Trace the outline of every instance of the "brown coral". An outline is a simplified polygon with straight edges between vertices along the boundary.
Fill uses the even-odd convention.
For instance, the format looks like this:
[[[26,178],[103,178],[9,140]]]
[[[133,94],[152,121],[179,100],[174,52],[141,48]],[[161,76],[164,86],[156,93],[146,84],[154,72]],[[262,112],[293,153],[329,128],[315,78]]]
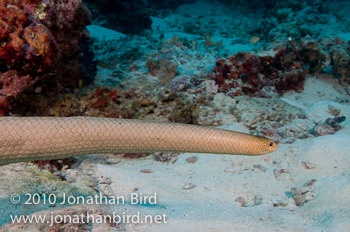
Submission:
[[[0,20],[0,97],[2,102],[12,102],[21,94],[25,91],[30,92],[33,85],[51,86],[56,88],[52,90],[45,88],[47,92],[54,91],[58,91],[57,87],[57,82],[64,86],[76,86],[82,77],[78,57],[80,49],[78,43],[84,35],[84,27],[88,24],[90,15],[88,11],[82,4],[81,0],[56,1],[50,0],[2,0],[0,3],[0,15],[2,16]],[[8,112],[8,109],[2,108],[1,112]],[[1,104],[0,107],[4,107],[9,104]]]
[[[305,74],[299,54],[295,48],[285,45],[284,47],[276,52],[274,56],[266,55],[259,55],[246,52],[240,52],[233,56],[227,57],[229,58],[216,61],[216,66],[214,70],[215,74],[213,78],[219,86],[219,91],[224,92],[231,96],[247,95],[262,96],[268,96],[274,93],[283,94],[286,90],[293,89],[300,92],[303,88],[303,82],[305,78]]]

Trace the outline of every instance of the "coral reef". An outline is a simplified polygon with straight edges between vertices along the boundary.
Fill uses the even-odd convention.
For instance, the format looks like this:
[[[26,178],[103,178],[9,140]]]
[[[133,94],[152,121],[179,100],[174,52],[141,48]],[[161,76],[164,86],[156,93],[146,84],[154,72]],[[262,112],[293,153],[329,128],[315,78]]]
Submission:
[[[277,41],[266,46],[263,51],[257,53],[247,52],[240,52],[225,59],[221,59],[216,62],[215,73],[212,77],[219,86],[219,91],[223,92],[232,97],[242,95],[247,95],[265,97],[271,97],[277,94],[281,95],[288,90],[302,91],[306,73],[317,75],[325,68],[332,66],[333,73],[340,76],[339,82],[347,86],[350,82],[349,70],[350,58],[349,52],[350,47],[338,38],[322,39],[317,41],[307,38],[297,42],[292,40],[288,41]]]
[[[274,41],[278,39],[285,39],[289,38],[296,39],[301,39],[308,35],[316,38],[327,32],[323,30],[312,30],[316,27],[325,27],[329,20],[335,18],[334,15],[326,14],[326,13],[321,1],[298,1],[276,0],[271,8],[266,10],[268,17],[265,18],[260,29],[265,37],[266,40],[270,41]]]
[[[303,58],[304,65],[307,67],[310,73],[317,74],[321,72],[321,70],[330,66],[332,67],[332,72],[339,81],[339,83],[345,86],[349,86],[350,82],[350,67],[349,69],[350,61],[350,45],[343,40],[337,37],[330,38],[323,38],[316,41],[311,39],[305,39],[301,41],[302,45],[302,49],[300,53]]]
[[[35,98],[19,98],[21,107],[11,108],[12,113],[22,115],[78,116],[76,115],[147,119],[152,120],[194,123],[198,115],[195,105],[202,105],[217,92],[217,86],[213,80],[206,80],[211,67],[215,60],[210,51],[203,54],[199,49],[204,49],[203,43],[198,44],[197,49],[193,50],[190,42],[176,36],[165,42],[156,42],[145,37],[128,36],[118,40],[103,41],[93,40],[92,50],[94,49],[96,62],[99,73],[96,77],[94,83],[101,87],[93,86],[62,95],[54,102],[43,99],[37,94]],[[167,67],[153,69],[155,76],[150,75],[148,66],[153,60],[163,64],[175,64],[174,73],[163,79],[162,72],[167,73]],[[101,86],[110,86],[106,88]]]
[[[214,70],[215,74],[213,78],[218,84],[220,92],[224,92],[230,96],[248,95],[265,97],[272,96],[277,93],[281,95],[287,90],[293,89],[300,92],[303,88],[303,83],[305,76],[302,60],[298,52],[296,47],[286,44],[277,50],[275,50],[273,55],[262,55],[245,52],[240,52],[235,55],[231,56],[226,59],[221,59],[216,62],[216,66]]]
[[[77,86],[78,82],[82,78],[79,60],[78,61],[80,50],[79,43],[82,39],[87,37],[85,27],[89,22],[90,13],[80,0],[59,1],[47,0],[37,0],[15,1],[5,0],[0,2],[0,13],[2,16],[0,20],[0,93],[2,113],[8,112],[8,109],[4,108],[7,104],[6,102],[12,102],[17,96],[25,91],[32,91],[35,89],[40,92],[43,86],[51,85],[57,87],[57,81],[61,86],[68,87]],[[49,92],[54,90],[48,88],[44,88]]]
[[[295,0],[290,0],[244,1],[236,0],[232,1],[224,0],[219,0],[226,4],[231,11],[244,8],[246,15],[254,11],[254,23],[249,25],[242,17],[240,25],[236,25],[235,31],[246,33],[251,36],[259,36],[263,40],[271,42],[278,40],[285,40],[289,38],[297,40],[310,36],[315,39],[337,35],[336,31],[341,30],[346,31],[349,24],[346,14],[346,4],[342,7],[345,1],[334,2],[317,0],[316,1],[308,0],[303,1]],[[342,21],[341,25],[337,25],[333,22]],[[227,30],[231,33],[235,33],[234,30]],[[224,35],[224,30],[220,33]]]
[[[215,69],[216,73],[211,76],[212,66],[218,53],[207,48],[207,43],[210,37],[201,36],[195,37],[190,40],[173,33],[167,36],[168,40],[161,41],[144,36],[127,36],[109,41],[95,40],[91,41],[96,59],[97,67],[100,73],[96,78],[95,84],[111,87],[92,87],[73,94],[67,94],[50,108],[42,104],[36,105],[35,115],[75,116],[79,115],[145,119],[150,120],[180,122],[215,126],[235,122],[240,122],[252,132],[272,138],[283,143],[291,143],[298,139],[316,136],[310,132],[317,125],[308,119],[302,111],[274,99],[263,99],[274,97],[282,94],[289,89],[301,91],[306,73],[316,74],[321,73],[323,69],[336,60],[331,57],[332,48],[344,49],[344,42],[336,38],[331,39],[315,40],[308,38],[298,41],[290,40],[271,43],[258,52],[242,52],[225,59],[218,60]],[[232,106],[226,107],[215,105],[219,98],[226,95],[233,101]],[[250,95],[265,98],[249,98]],[[260,110],[251,110],[255,107]],[[196,46],[192,47],[195,40]]]
[[[193,123],[193,116],[194,104],[185,95],[185,93],[180,93],[173,92],[166,88],[159,91],[156,87],[154,91],[145,91],[145,89],[130,88],[126,89],[119,87],[113,89],[105,87],[92,87],[76,95],[67,94],[64,99],[57,101],[55,105],[49,106],[47,102],[40,102],[40,104],[35,106],[36,110],[26,110],[26,115],[65,116],[99,116],[121,118],[129,118],[176,122]],[[17,114],[24,114],[21,108],[13,112]],[[147,85],[146,88],[153,88]]]
[[[51,109],[45,111],[48,107],[40,107],[39,115],[55,115],[66,116],[79,115],[145,119],[150,120],[180,122],[215,126],[235,122],[240,122],[251,132],[271,138],[282,143],[291,143],[296,140],[315,136],[312,131],[317,125],[301,110],[273,97],[296,85],[298,91],[302,90],[303,85],[298,85],[283,78],[295,70],[303,77],[308,72],[317,74],[331,62],[329,53],[334,46],[343,43],[335,39],[314,41],[310,39],[303,40],[298,43],[291,41],[274,43],[258,53],[240,53],[233,56],[238,61],[232,70],[244,71],[242,75],[238,75],[237,88],[249,88],[236,96],[229,94],[233,91],[228,88],[228,92],[224,92],[217,80],[209,79],[211,70],[194,57],[202,57],[201,62],[213,63],[214,59],[205,61],[206,57],[200,56],[202,49],[206,49],[204,43],[199,43],[196,49],[191,49],[191,43],[175,35],[165,42],[149,44],[144,37],[135,38],[128,37],[118,40],[105,42],[95,41],[93,46],[101,52],[97,57],[97,63],[100,68],[108,67],[113,69],[111,80],[121,79],[118,87],[92,87],[74,95],[67,95]],[[128,42],[133,47],[140,45],[146,48],[134,60],[133,55],[123,58],[123,50],[116,49],[109,52],[111,48]],[[167,73],[169,68],[160,66],[161,61],[165,64],[177,64],[178,74],[165,79],[162,75]],[[115,57],[121,64],[108,63],[111,57]],[[258,81],[248,81],[248,74],[255,76]],[[226,75],[233,75],[231,70],[226,69]],[[261,62],[268,62],[264,67]],[[230,67],[222,61],[223,66]],[[253,99],[249,96],[259,96]],[[193,73],[194,66],[197,74]],[[255,88],[250,88],[255,84]],[[279,78],[270,78],[275,76]]]
[[[350,45],[343,40],[337,37],[330,38],[323,38],[316,41],[315,40],[307,39],[302,40],[302,46],[303,48],[300,52],[303,59],[304,65],[306,65],[310,73],[318,74],[323,68],[332,67],[332,72],[336,78],[338,78],[340,84],[347,86],[350,84],[350,67],[349,69],[350,61]]]

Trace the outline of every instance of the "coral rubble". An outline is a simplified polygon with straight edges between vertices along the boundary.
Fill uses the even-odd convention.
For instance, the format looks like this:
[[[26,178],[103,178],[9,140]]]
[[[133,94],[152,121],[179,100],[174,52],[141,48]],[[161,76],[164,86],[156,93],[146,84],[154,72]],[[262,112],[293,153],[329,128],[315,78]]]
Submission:
[[[311,132],[316,136],[321,136],[326,135],[333,134],[337,131],[341,129],[340,123],[346,120],[346,117],[344,116],[340,116],[338,117],[325,119],[327,120],[325,122],[318,125],[314,128],[313,128]]]

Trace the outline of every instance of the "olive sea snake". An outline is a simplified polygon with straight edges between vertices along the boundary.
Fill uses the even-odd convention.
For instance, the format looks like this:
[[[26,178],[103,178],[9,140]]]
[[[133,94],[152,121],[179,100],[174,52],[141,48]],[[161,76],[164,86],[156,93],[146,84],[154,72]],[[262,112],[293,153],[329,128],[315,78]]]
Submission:
[[[0,117],[0,165],[18,162],[27,161],[57,159],[79,155],[89,154],[112,153],[170,152],[213,153],[227,154],[260,155],[275,151],[277,147],[276,143],[264,137],[257,136],[221,129],[177,123],[165,123],[126,119],[119,119],[95,117]]]

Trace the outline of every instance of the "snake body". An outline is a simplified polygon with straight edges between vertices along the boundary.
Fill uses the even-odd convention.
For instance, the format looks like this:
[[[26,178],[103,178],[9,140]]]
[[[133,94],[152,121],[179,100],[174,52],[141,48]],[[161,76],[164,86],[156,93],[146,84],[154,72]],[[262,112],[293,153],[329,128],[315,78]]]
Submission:
[[[209,153],[253,155],[260,155],[275,151],[278,145],[266,138],[217,128],[175,123],[165,123],[144,121],[140,120],[93,117],[0,117],[0,165],[25,161],[59,159],[78,155],[106,153],[176,152]]]

